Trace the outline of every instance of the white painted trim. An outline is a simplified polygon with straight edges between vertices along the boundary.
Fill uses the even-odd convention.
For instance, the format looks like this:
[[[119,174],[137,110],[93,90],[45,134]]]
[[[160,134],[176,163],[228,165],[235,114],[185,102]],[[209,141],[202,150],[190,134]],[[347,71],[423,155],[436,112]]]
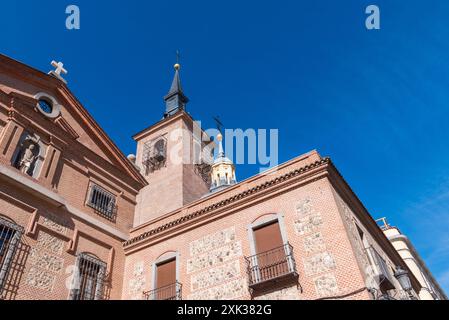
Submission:
[[[284,245],[288,244],[288,239],[286,230],[284,222],[284,215],[282,214],[273,214],[271,218],[267,219],[262,219],[258,221],[254,222],[247,226],[250,243],[250,247],[251,255],[255,255],[256,253],[254,234],[254,229],[257,229],[275,222],[277,221],[279,225],[282,239]]]
[[[254,222],[248,226],[248,231],[249,235],[250,245],[251,256],[257,255],[254,236],[254,230],[273,223],[278,222],[279,228],[280,228],[281,236],[284,246],[287,245],[288,241],[287,233],[285,228],[284,219],[284,214],[272,214],[270,218],[261,219],[258,221]],[[288,257],[288,262],[290,270],[294,270],[294,266],[293,262],[291,258],[292,252],[290,252],[290,249],[286,249],[286,254]],[[260,270],[254,275],[259,279],[260,277]]]
[[[157,275],[157,266],[164,263],[174,259],[176,262],[176,281],[180,283],[180,256],[179,252],[171,252],[166,254],[165,254],[158,258],[152,265],[152,290],[154,290],[159,289],[156,287]]]
[[[5,179],[5,177],[22,186],[38,194],[35,194],[55,204],[65,207],[68,212],[81,219],[124,241],[129,240],[129,235],[122,232],[104,223],[69,204],[67,200],[63,197],[50,190],[10,169],[0,163],[0,179]]]
[[[54,119],[58,117],[61,113],[61,106],[56,99],[52,96],[48,94],[43,92],[39,92],[33,97],[38,101],[42,99],[46,100],[50,100],[50,101],[52,105],[52,112],[53,113],[49,114],[43,111],[38,102],[36,106],[39,111],[40,112],[45,116],[49,118]]]

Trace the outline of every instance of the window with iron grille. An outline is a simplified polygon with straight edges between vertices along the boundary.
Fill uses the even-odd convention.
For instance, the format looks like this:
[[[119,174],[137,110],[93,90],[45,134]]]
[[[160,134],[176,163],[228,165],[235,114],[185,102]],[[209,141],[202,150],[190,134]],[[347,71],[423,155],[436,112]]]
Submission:
[[[166,137],[160,137],[156,139],[145,143],[143,151],[143,155],[142,164],[145,169],[145,174],[147,175],[156,171],[160,169],[166,165],[167,155],[167,141]]]
[[[9,272],[18,246],[20,242],[21,237],[23,233],[23,228],[19,226],[12,222],[0,217],[0,295],[5,285],[6,281]]]
[[[87,205],[92,208],[98,213],[107,218],[111,220],[115,220],[116,212],[116,199],[114,195],[96,184],[92,184],[89,192],[87,201]]]
[[[73,282],[73,286],[70,297],[71,300],[102,300],[104,296],[104,285],[106,270],[106,263],[91,255],[82,252],[77,258],[76,267],[77,274],[75,276],[75,281]]]

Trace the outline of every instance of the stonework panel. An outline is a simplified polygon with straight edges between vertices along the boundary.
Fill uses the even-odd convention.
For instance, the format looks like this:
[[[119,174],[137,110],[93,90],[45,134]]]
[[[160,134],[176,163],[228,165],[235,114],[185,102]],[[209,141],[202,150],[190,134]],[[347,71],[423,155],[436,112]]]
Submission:
[[[346,205],[344,201],[337,195],[339,207],[342,211],[343,221],[348,231],[352,245],[355,247],[355,252],[360,263],[365,270],[370,267],[370,262],[369,264],[368,258],[363,247],[357,228],[354,221],[354,215],[350,209]]]
[[[325,251],[326,249],[325,243],[321,233],[316,233],[312,235],[304,238],[304,246],[306,253],[310,254],[313,253],[317,253]]]
[[[195,256],[207,252],[211,251],[218,248],[235,241],[236,236],[234,227],[226,229],[214,234],[205,237],[201,239],[195,241],[190,244],[190,255]]]
[[[204,254],[199,255],[187,261],[187,272],[188,274],[199,271],[205,268],[210,268],[222,264],[238,257],[242,256],[242,246],[240,241],[234,242],[223,247]]]
[[[338,294],[339,290],[335,276],[332,274],[328,274],[315,279],[314,280],[316,291],[319,297],[330,297],[334,296]]]
[[[300,300],[300,298],[299,291],[297,286],[293,286],[291,287],[285,288],[263,295],[255,297],[254,300]]]
[[[232,300],[237,299],[242,297],[248,293],[246,279],[238,279],[233,281],[202,291],[189,295],[188,300]]]
[[[49,234],[43,232],[39,232],[37,243],[37,248],[45,250],[55,254],[62,254],[64,246],[64,241],[60,239]]]
[[[49,215],[41,217],[41,224],[50,229],[61,234],[66,235],[67,233],[67,229],[68,229],[64,222],[55,215],[51,214],[49,214]]]
[[[31,266],[26,278],[26,282],[29,286],[37,288],[45,291],[52,292],[53,290],[57,275],[62,273],[64,265],[64,259],[62,258],[62,254],[64,246],[64,241],[45,232],[39,232],[36,246],[30,251],[30,264]]]
[[[129,291],[132,300],[141,300],[143,296],[143,293],[145,289],[146,282],[144,270],[144,263],[145,262],[141,261],[134,265],[133,277],[129,282]]]
[[[306,198],[306,199],[299,201],[296,206],[296,212],[298,216],[299,217],[303,217],[313,212],[313,208],[311,199],[310,198]]]
[[[31,251],[31,263],[36,267],[54,272],[55,273],[60,273],[63,268],[64,263],[64,259],[63,259],[58,256],[53,255],[46,252],[39,251],[38,249],[34,248]]]
[[[335,261],[331,254],[326,252],[324,253],[318,254],[304,260],[304,268],[307,275],[312,275],[322,273],[336,268]]]
[[[313,213],[302,218],[298,218],[295,222],[295,229],[297,234],[302,235],[311,234],[309,233],[315,232],[321,227],[323,223],[321,214],[319,213]]]
[[[236,260],[232,262],[219,267],[206,270],[205,271],[191,277],[191,290],[192,292],[210,287],[215,286],[219,284],[239,277],[241,273],[240,264],[239,260]]]
[[[56,279],[56,276],[49,272],[40,269],[35,267],[32,267],[28,273],[27,280],[26,278],[26,283],[30,286],[49,292],[53,291],[54,284]]]

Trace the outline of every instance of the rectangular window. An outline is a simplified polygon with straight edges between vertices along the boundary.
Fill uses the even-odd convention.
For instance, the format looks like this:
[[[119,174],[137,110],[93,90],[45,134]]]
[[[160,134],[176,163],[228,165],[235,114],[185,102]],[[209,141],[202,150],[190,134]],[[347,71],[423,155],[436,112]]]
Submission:
[[[177,291],[176,262],[176,258],[157,265],[156,268],[156,283],[155,300],[176,300],[177,295]]]
[[[254,229],[254,236],[257,261],[256,260],[258,273],[257,275],[262,282],[279,276],[288,273],[290,269],[289,262],[287,258],[288,254],[282,238],[279,222],[277,221],[270,224]]]
[[[364,250],[365,248],[366,255],[372,267],[374,272],[376,273],[375,277],[379,285],[381,292],[386,294],[388,290],[394,289],[394,286],[391,274],[387,263],[385,260],[372,245],[365,234],[358,225],[356,225]]]
[[[72,290],[71,295],[72,300],[103,300],[104,281],[106,270],[106,263],[105,263],[90,255],[82,253],[78,256],[77,263],[78,276],[75,282],[75,289]]]
[[[373,248],[372,251],[373,251],[373,255],[375,259],[377,265],[379,269],[380,274],[381,274],[386,278],[389,280],[391,280],[390,272],[387,263],[383,257]]]
[[[116,212],[116,196],[95,184],[92,184],[90,190],[88,197],[87,205],[94,209],[94,210],[105,217],[110,220],[115,220]]]
[[[254,230],[254,236],[256,248],[256,253],[259,254],[270,251],[274,249],[282,247],[284,244],[281,233],[280,227],[278,221],[261,227]]]
[[[0,217],[0,294],[5,285],[7,277],[11,267],[15,254],[20,242],[21,237],[23,233],[23,228],[17,225],[12,222]]]
[[[275,221],[252,229],[253,234],[255,254],[246,258],[248,268],[249,280],[249,286],[254,289],[257,287],[261,287],[269,283],[274,283],[282,278],[289,281],[297,278],[296,265],[293,256],[293,247],[283,239],[279,221]]]

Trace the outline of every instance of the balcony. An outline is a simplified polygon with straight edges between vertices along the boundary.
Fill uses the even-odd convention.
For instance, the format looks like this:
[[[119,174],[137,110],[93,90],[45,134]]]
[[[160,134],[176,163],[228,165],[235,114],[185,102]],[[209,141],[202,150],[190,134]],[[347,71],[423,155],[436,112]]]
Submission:
[[[247,263],[249,284],[250,289],[255,290],[272,287],[276,283],[287,282],[292,280],[297,281],[298,277],[298,274],[293,254],[293,247],[288,243],[283,246],[272,250],[245,258]]]
[[[182,284],[178,282],[176,282],[176,283],[149,291],[143,293],[144,297],[144,300],[182,300]]]
[[[390,290],[395,289],[394,283],[393,276],[391,269],[387,264],[383,257],[372,247],[366,249],[368,256],[370,256],[372,260],[372,265],[374,273],[374,276],[381,289],[386,290]]]

